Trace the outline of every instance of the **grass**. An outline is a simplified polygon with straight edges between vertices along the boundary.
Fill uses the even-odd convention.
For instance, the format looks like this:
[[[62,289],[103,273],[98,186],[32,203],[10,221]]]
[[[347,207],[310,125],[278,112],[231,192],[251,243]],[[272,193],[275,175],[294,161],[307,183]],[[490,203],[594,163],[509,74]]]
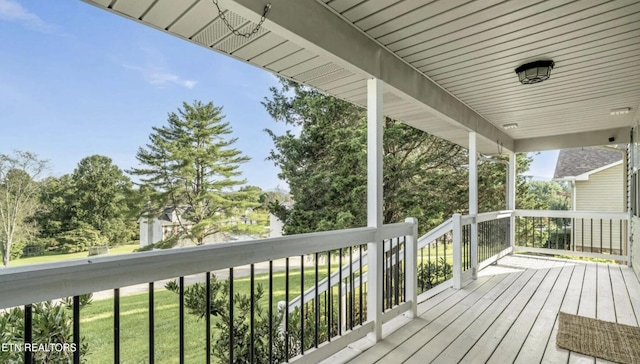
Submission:
[[[9,262],[9,266],[18,266],[32,264],[47,263],[51,262],[75,259],[79,259],[88,257],[88,252],[81,252],[64,254],[53,252],[45,252],[45,254],[40,256],[35,256],[16,259]],[[120,245],[109,249],[109,255],[133,253],[139,246],[139,244],[130,244],[128,245]]]
[[[148,313],[149,297],[147,293],[120,296],[120,358],[122,363],[148,363],[149,342],[149,318]],[[93,363],[114,363],[114,302],[111,298],[95,301],[81,311],[81,334],[90,346],[86,362]],[[156,285],[154,297],[155,326],[154,354],[157,363],[179,363],[179,296]],[[184,338],[186,363],[205,363],[205,320],[185,312],[185,331]],[[43,256],[31,257],[13,261],[11,265],[32,264],[71,259],[86,258],[87,252],[68,254],[47,254]],[[273,276],[273,305],[285,300],[285,272],[275,272]],[[289,301],[298,296],[301,290],[299,267],[292,267],[290,271],[289,288]],[[234,278],[234,292],[249,295],[250,285],[250,277]],[[255,277],[256,288],[261,283],[266,293],[259,303],[265,308],[268,304],[268,295],[269,283],[267,273]],[[305,268],[304,281],[304,289],[310,289],[315,283],[315,266],[310,266]],[[122,254],[134,252],[138,245],[127,245],[110,249],[110,254]],[[327,276],[327,264],[321,264],[319,270],[319,280]],[[418,263],[422,263],[422,252],[426,262],[429,249],[424,249],[418,257]],[[451,262],[453,250],[447,245],[446,260]],[[338,269],[337,261],[331,264],[332,273]],[[431,256],[433,260],[436,254],[435,247],[431,247]],[[439,246],[438,255],[442,257],[444,250]],[[348,259],[343,259],[345,265]]]
[[[120,297],[120,355],[122,363],[144,363],[148,361],[149,338],[148,294],[136,294]],[[154,292],[154,304],[155,358],[157,363],[179,363],[179,297],[175,293],[161,289]],[[87,359],[89,363],[113,363],[113,300],[107,299],[95,301],[81,311],[81,332],[91,347]],[[185,312],[185,363],[205,363],[205,321]],[[273,304],[285,300],[285,272],[273,273]],[[293,299],[300,294],[300,268],[290,271],[289,300]],[[250,294],[250,277],[234,278],[234,293]],[[268,306],[268,274],[255,276],[255,285],[261,284],[265,290],[265,294],[259,303]],[[304,281],[305,290],[311,288],[315,283],[315,267],[305,268]],[[326,267],[319,269],[319,279],[326,277]],[[337,265],[332,265],[333,270],[337,269]]]

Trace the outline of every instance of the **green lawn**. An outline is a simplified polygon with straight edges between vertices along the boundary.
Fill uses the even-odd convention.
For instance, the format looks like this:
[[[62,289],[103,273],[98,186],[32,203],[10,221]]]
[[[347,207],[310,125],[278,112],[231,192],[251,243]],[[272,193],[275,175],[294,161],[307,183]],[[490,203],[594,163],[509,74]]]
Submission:
[[[120,354],[122,363],[146,363],[148,356],[148,294],[137,294],[120,297]],[[81,311],[81,332],[90,346],[90,352],[87,359],[89,363],[113,363],[113,299],[97,300]],[[154,297],[155,323],[155,358],[157,363],[179,363],[179,306],[177,294],[162,289],[155,291]],[[186,363],[205,363],[205,321],[185,312],[185,355]],[[274,306],[280,301],[285,301],[285,272],[278,272],[273,275]],[[290,300],[300,295],[300,269],[290,271]],[[234,278],[234,293],[249,294],[250,284],[250,277]],[[260,302],[264,306],[268,306],[268,275],[264,274],[255,277],[256,286],[262,284],[266,294]],[[315,267],[305,268],[305,290],[311,288],[315,283]],[[319,270],[319,279],[326,277],[326,265]],[[338,265],[333,265],[331,269],[336,270]]]
[[[148,319],[148,293],[123,296],[120,299],[120,357],[122,363],[148,363]],[[114,348],[113,329],[113,299],[104,299],[95,301],[81,311],[81,334],[90,345],[87,363],[113,363]],[[155,297],[155,358],[157,363],[179,363],[179,310],[178,295],[156,286]],[[186,363],[204,363],[205,354],[205,321],[185,312],[185,353]],[[51,254],[12,261],[11,265],[31,264],[87,257],[87,252],[70,254]],[[273,274],[273,305],[285,300],[285,272],[278,272]],[[300,294],[300,267],[292,267],[290,273],[289,300],[293,299]],[[236,294],[240,293],[249,294],[250,281],[248,276],[234,279],[234,290]],[[268,274],[256,275],[256,286],[261,283],[266,293],[260,302],[264,306],[268,306]],[[315,268],[310,266],[305,268],[304,289],[310,289],[315,283]],[[110,249],[110,254],[121,254],[133,252],[137,245],[127,245]],[[327,276],[327,264],[321,264],[319,271],[319,280]],[[418,254],[418,264],[427,259],[428,248]],[[445,260],[451,261],[453,249],[447,245]],[[333,262],[331,268],[334,273],[338,268],[337,262]],[[439,256],[443,256],[444,250],[441,245],[438,250]],[[431,248],[431,258],[435,259],[435,247]],[[347,259],[343,259],[343,264],[347,264]]]
[[[16,259],[9,262],[9,266],[16,266],[32,264],[45,263],[66,260],[84,258],[88,257],[88,252],[83,252],[64,254],[53,252],[47,252],[43,255]],[[132,244],[128,245],[121,245],[109,249],[109,255],[120,254],[126,254],[134,252],[140,246],[137,244]]]

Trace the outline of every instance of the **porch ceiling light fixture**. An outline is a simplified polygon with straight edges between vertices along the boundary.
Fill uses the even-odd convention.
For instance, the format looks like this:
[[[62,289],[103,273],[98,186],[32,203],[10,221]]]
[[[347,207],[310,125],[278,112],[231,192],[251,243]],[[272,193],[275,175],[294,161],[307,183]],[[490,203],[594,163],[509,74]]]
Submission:
[[[504,124],[503,127],[505,129],[515,129],[519,126],[518,125],[517,123],[511,123],[507,124]]]
[[[628,107],[624,107],[626,108],[611,109],[610,111],[610,115],[618,115],[627,114],[630,112],[630,108]]]
[[[515,69],[515,71],[519,78],[519,81],[523,84],[532,84],[541,82],[550,78],[551,71],[555,64],[552,60],[540,60],[529,63],[524,64]]]

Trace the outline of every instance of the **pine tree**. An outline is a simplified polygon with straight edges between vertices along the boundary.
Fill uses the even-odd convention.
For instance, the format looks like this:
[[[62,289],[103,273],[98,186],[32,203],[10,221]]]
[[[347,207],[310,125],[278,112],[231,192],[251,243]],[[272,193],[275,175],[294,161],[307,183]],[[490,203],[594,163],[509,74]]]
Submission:
[[[133,169],[128,172],[141,177],[141,182],[153,190],[150,212],[157,215],[168,206],[176,211],[181,230],[175,239],[184,238],[189,239],[198,245],[203,244],[206,237],[216,233],[234,230],[239,227],[233,218],[244,213],[244,209],[254,205],[246,192],[233,190],[247,182],[240,178],[239,166],[250,159],[232,147],[238,138],[227,138],[233,132],[229,124],[223,121],[222,107],[215,107],[212,102],[206,104],[196,101],[190,105],[185,102],[182,109],[168,115],[167,125],[160,127],[154,127],[145,148],[139,148],[136,157],[142,167]]]

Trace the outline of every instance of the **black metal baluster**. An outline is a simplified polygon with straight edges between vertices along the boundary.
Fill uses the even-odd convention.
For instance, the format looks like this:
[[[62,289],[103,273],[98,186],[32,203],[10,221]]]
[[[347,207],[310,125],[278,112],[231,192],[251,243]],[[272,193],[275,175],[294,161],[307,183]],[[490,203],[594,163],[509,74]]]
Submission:
[[[185,348],[184,337],[185,333],[184,322],[184,288],[185,284],[184,281],[184,277],[179,277],[179,356],[180,364],[184,364],[185,356]]]
[[[229,276],[228,280],[229,288],[229,363],[232,364],[235,362],[234,357],[234,345],[235,347],[234,338],[235,334],[234,321],[234,268],[229,268]]]
[[[114,363],[120,363],[120,292],[118,287],[114,291]]]
[[[584,251],[584,218],[582,218],[581,221],[581,230],[582,234],[581,239],[581,251],[585,252]]]
[[[395,292],[395,304],[399,306],[400,300],[399,290],[400,288],[400,262],[399,258],[400,250],[400,237],[396,238],[396,245],[395,254],[396,260],[395,279],[394,294]]]
[[[407,298],[407,290],[406,286],[407,278],[407,263],[406,265],[407,259],[407,247],[406,238],[407,237],[403,238],[403,274],[404,276],[402,288],[403,297]],[[414,243],[417,244],[417,242]]]
[[[359,248],[359,303],[359,324],[362,325],[363,321],[363,287],[364,289],[363,282],[363,265],[362,261],[363,257],[363,245],[360,245]]]
[[[33,363],[33,357],[31,348],[33,341],[33,329],[32,327],[33,321],[32,317],[33,313],[32,304],[28,304],[24,306],[24,359],[25,363]],[[29,346],[29,348],[26,347]]]
[[[350,329],[353,329],[354,325],[354,312],[355,306],[354,308],[355,299],[354,301],[355,289],[354,281],[353,262],[353,247],[349,247],[349,258],[350,262],[349,267],[349,282],[350,286],[349,299],[349,313]]]
[[[619,231],[620,229],[619,233],[620,251],[620,255],[623,255],[623,243],[622,239],[623,235],[622,236],[623,228],[622,230],[623,221],[621,220],[619,220]]]
[[[339,277],[338,294],[338,335],[342,335],[342,328],[343,320],[342,322],[343,311],[342,298],[343,294],[342,287],[343,282],[342,267],[342,262],[343,250],[341,247],[339,250],[339,264],[338,279]]]
[[[305,292],[304,287],[304,257],[302,254],[300,257],[300,298],[300,342],[301,354],[303,355],[305,350],[304,345],[304,322],[305,318],[304,295]]]
[[[590,223],[590,252],[593,253],[593,219],[589,219]]]
[[[331,251],[327,251],[327,288],[326,292],[328,293],[326,300],[326,305],[328,306],[327,311],[328,312],[326,316],[327,324],[327,341],[329,342],[331,341],[333,310],[332,300],[333,294],[332,296],[331,273]]]
[[[250,266],[250,363],[255,363],[255,268],[253,263]]]
[[[612,219],[609,219],[609,254],[614,254],[613,247],[613,223]],[[622,252],[619,253],[622,254]],[[620,223],[622,223],[621,221]]]
[[[81,339],[80,332],[80,296],[74,296],[73,299],[73,341],[75,345],[76,349],[73,353],[73,360],[74,364],[80,364],[80,344]]]
[[[424,253],[425,247],[424,247],[420,249],[420,263],[418,266],[418,271],[420,271],[420,267],[424,267]],[[424,281],[423,279],[419,279],[420,286],[421,292],[424,292]],[[430,249],[430,245],[427,245],[426,248],[429,249]]]
[[[155,307],[154,286],[154,282],[149,282],[148,295],[149,295],[148,300],[149,320],[148,324],[149,336],[149,353],[148,351],[149,359],[149,363],[155,363],[155,350],[154,346],[155,342],[155,322],[154,324],[155,316]]]
[[[205,302],[206,306],[205,317],[205,333],[206,337],[205,340],[206,364],[210,364],[211,360],[210,355],[211,357],[211,273],[206,271],[205,276],[205,295],[206,293]]]
[[[285,260],[285,357],[287,363],[289,360],[289,282],[289,259],[288,256]]]
[[[273,362],[273,262],[271,259],[269,262],[269,296],[268,300],[269,328],[269,363],[272,364]]]
[[[315,313],[315,317],[314,340],[314,347],[317,348],[319,343],[320,307],[319,284],[319,255],[317,251],[315,254]]]

